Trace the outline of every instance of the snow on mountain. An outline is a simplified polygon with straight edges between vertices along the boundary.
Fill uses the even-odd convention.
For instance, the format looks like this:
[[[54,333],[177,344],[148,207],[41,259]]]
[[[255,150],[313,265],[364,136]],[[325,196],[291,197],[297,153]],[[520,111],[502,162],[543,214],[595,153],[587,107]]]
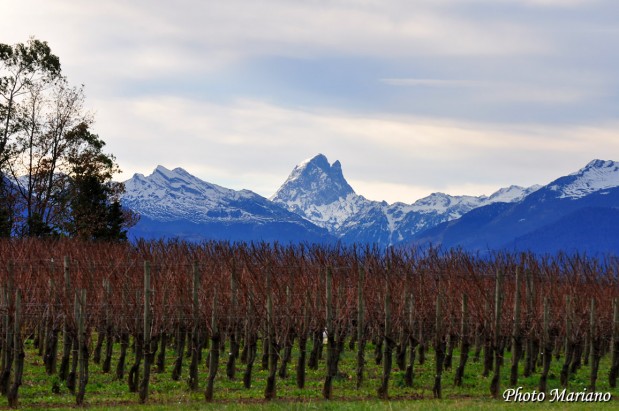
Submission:
[[[330,165],[325,155],[320,154],[312,158],[304,161],[295,167],[288,178],[284,183],[270,199],[272,201],[303,217],[317,225],[326,228],[331,232],[337,232],[343,223],[352,216],[357,214],[367,206],[367,200],[361,196],[357,195],[345,179],[342,172],[341,165],[338,160]]]
[[[537,253],[575,252],[606,256],[619,251],[618,243],[613,235],[619,222],[617,207],[619,203],[619,169],[616,162],[610,161],[594,160],[575,173],[558,178],[547,185],[539,188],[519,201],[508,203],[497,203],[475,209],[455,221],[437,226],[414,235],[411,243],[423,247],[429,245],[440,246],[446,249],[456,247],[467,251],[485,253],[498,250],[521,251],[531,251]]]
[[[541,185],[534,185],[530,187],[526,188],[514,185],[504,188],[500,189],[488,197],[484,204],[485,205],[494,203],[499,202],[507,202],[507,203],[520,201],[530,194],[536,191],[542,187]]]
[[[155,237],[163,233],[171,237],[180,230],[185,238],[203,239],[207,238],[272,240],[327,241],[336,238],[346,243],[367,242],[385,246],[409,242],[416,234],[445,222],[457,219],[474,210],[493,204],[502,210],[504,202],[519,205],[536,204],[541,201],[550,204],[554,200],[585,200],[593,193],[610,198],[614,188],[619,186],[619,162],[594,160],[577,172],[560,178],[543,187],[537,186],[526,188],[515,186],[503,188],[488,196],[454,196],[442,193],[434,193],[411,204],[373,201],[357,194],[344,178],[340,161],[331,164],[324,155],[320,154],[297,165],[288,178],[270,200],[248,190],[236,191],[203,181],[180,168],[168,169],[160,165],[148,177],[138,173],[125,183],[126,192],[123,196],[123,204],[144,217],[135,230]],[[526,227],[522,220],[532,223],[534,215],[527,215],[514,224],[523,231]]]
[[[147,177],[141,174],[136,174],[125,183],[126,192],[123,197],[124,204],[133,210],[150,218],[161,221],[169,221],[183,219],[196,223],[208,221],[214,218],[221,219],[236,219],[251,218],[252,214],[239,205],[244,201],[259,201],[263,198],[248,190],[236,191],[203,181],[190,174],[182,168],[170,170],[160,165]]]
[[[138,238],[179,238],[190,241],[201,241],[211,239],[235,241],[326,242],[334,240],[327,231],[259,195],[247,190],[236,191],[203,181],[180,168],[171,170],[159,165],[149,177],[138,173],[125,183],[126,192],[123,196],[123,204],[137,213],[142,217],[136,226],[130,230],[130,234]]]
[[[578,171],[555,181],[549,188],[553,191],[557,191],[560,198],[565,198],[578,199],[597,191],[619,186],[619,162],[599,160],[595,159]]]
[[[500,190],[490,196],[453,196],[441,193],[434,193],[411,204],[397,203],[390,205],[385,202],[371,201],[360,195],[356,194],[344,178],[340,162],[336,161],[331,166],[324,155],[320,154],[297,165],[282,186],[270,199],[319,226],[327,229],[332,234],[346,242],[363,241],[392,244],[402,241],[416,233],[446,221],[455,219],[475,208],[496,202],[512,202],[520,200],[535,190],[540,186],[526,188],[511,186]]]

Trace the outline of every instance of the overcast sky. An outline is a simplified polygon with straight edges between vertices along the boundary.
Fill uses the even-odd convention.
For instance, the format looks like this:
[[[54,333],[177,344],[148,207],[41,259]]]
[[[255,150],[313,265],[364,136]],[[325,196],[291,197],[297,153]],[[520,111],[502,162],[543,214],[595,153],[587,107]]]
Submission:
[[[296,164],[321,152],[332,162],[340,159],[345,176],[358,193],[375,200],[410,202],[436,191],[452,194],[489,194],[502,186],[542,184],[579,169],[594,158],[619,160],[619,0],[217,0],[95,0],[0,0],[0,43],[26,42],[30,35],[47,42],[61,60],[63,72],[73,84],[85,84],[88,107],[96,112],[95,131],[105,140],[124,172],[118,179],[126,180],[136,172],[150,174],[158,163],[169,168],[180,167],[207,181],[235,189],[247,188],[269,198],[282,183]]]

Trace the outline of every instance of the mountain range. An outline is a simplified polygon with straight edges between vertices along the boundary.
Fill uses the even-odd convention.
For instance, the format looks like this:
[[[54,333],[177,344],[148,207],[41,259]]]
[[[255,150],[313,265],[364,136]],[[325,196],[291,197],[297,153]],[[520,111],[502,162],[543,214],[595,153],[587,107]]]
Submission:
[[[190,241],[217,239],[236,241],[264,241],[333,243],[371,243],[380,246],[440,246],[444,248],[458,247],[475,252],[503,249],[512,250],[532,250],[537,252],[584,251],[591,253],[619,251],[619,243],[611,233],[619,220],[619,162],[594,160],[575,173],[559,178],[547,185],[527,187],[511,186],[499,190],[489,196],[453,196],[441,193],[434,193],[411,204],[372,201],[356,193],[344,177],[340,161],[331,164],[324,155],[320,154],[297,165],[283,184],[269,200],[248,190],[235,191],[200,180],[181,168],[169,170],[159,165],[150,176],[136,174],[127,182],[122,204],[141,215],[140,222],[129,231],[132,238],[177,238]]]
[[[299,240],[318,243],[333,240],[326,230],[248,190],[236,191],[200,180],[181,168],[169,170],[159,165],[150,176],[136,174],[125,183],[126,191],[121,201],[124,205],[140,215],[140,221],[129,233],[130,237],[150,239],[167,238],[177,238],[189,241],[200,241],[210,239],[244,241],[276,241],[287,242]]]
[[[486,252],[492,250],[534,251],[538,253],[573,252],[585,252],[589,254],[619,253],[619,241],[616,234],[619,227],[619,163],[611,161],[594,160],[578,171],[567,176],[561,177],[542,187],[517,202],[507,203],[498,203],[477,208],[458,219],[440,224],[430,229],[415,235],[412,242],[419,245],[428,244],[440,245],[444,248],[460,247],[468,251]]]

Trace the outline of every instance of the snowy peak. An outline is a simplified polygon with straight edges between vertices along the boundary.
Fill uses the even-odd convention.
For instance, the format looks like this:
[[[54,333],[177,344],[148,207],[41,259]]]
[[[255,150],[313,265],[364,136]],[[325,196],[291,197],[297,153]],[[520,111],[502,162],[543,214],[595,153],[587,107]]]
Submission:
[[[302,208],[303,204],[323,205],[332,203],[344,198],[355,192],[344,178],[340,162],[336,161],[331,165],[323,154],[319,154],[312,158],[304,161],[295,167],[289,177],[280,188],[270,199],[275,202],[286,205],[289,208],[296,208],[295,205]]]
[[[187,182],[192,180],[194,181],[198,179],[190,174],[185,170],[179,167],[172,170],[170,170],[165,167],[161,165],[158,165],[150,176],[153,177],[160,178],[164,180],[178,180]]]
[[[359,241],[366,241],[384,244],[394,244],[417,232],[447,221],[458,218],[475,208],[496,202],[514,202],[519,201],[540,187],[523,188],[518,186],[511,186],[500,190],[490,196],[453,196],[442,193],[434,193],[411,204],[397,203],[390,205],[385,202],[372,201],[356,194],[344,178],[340,161],[335,161],[332,165],[324,155],[320,154],[298,164],[284,183],[271,200],[317,225],[326,229],[332,234],[346,242]]]
[[[529,194],[539,189],[540,185],[536,185],[526,188],[514,185],[500,189],[489,196],[470,196],[468,195],[454,196],[442,193],[434,193],[428,196],[418,200],[410,206],[411,210],[422,213],[444,214],[451,219],[459,217],[465,213],[475,208],[498,202],[517,202],[521,200]]]
[[[332,240],[327,231],[271,202],[265,198],[248,190],[237,191],[206,182],[190,174],[182,168],[169,169],[158,165],[150,175],[135,174],[132,178],[125,182],[126,191],[123,196],[123,204],[142,217],[136,226],[132,228],[131,235],[146,238],[179,238],[190,241],[201,241],[209,239],[217,239],[239,241],[301,241],[320,242]]]
[[[470,207],[478,207],[482,200],[478,197],[470,196],[453,196],[442,193],[438,193],[433,193],[428,196],[418,200],[412,204],[412,210],[423,213],[433,212],[434,213],[444,213],[455,207],[463,206],[467,208]]]
[[[180,167],[170,170],[160,165],[147,177],[141,174],[136,174],[129,180],[125,182],[126,190],[125,199],[145,197],[154,198],[158,198],[163,201],[186,197],[188,201],[196,201],[205,200],[212,201],[225,196],[230,196],[234,197],[238,196],[239,192],[212,184],[204,181],[192,175]]]
[[[567,198],[578,199],[597,191],[619,186],[619,163],[614,161],[596,160],[592,161],[580,170],[565,177],[561,178],[548,185],[550,190],[559,192],[559,198]]]
[[[361,196],[357,195],[345,179],[343,175],[341,163],[337,160],[331,165],[324,154],[319,154],[312,158],[304,161],[295,167],[288,178],[276,193],[271,197],[272,201],[295,213],[321,227],[326,228],[332,233],[336,233],[349,218],[357,214],[361,208],[365,207],[368,201]]]
[[[126,192],[123,196],[123,201],[128,207],[149,218],[160,221],[169,221],[181,219],[185,219],[195,223],[205,221],[216,215],[238,219],[249,218],[251,213],[236,204],[245,201],[267,201],[254,193],[246,190],[236,191],[206,182],[190,174],[182,168],[177,168],[170,170],[162,166],[158,166],[147,178],[141,174],[136,174],[125,183]]]
[[[538,190],[542,186],[536,185],[526,188],[520,186],[514,185],[504,188],[500,189],[488,197],[484,204],[489,204],[497,202],[516,202],[521,201],[525,197],[533,192]]]

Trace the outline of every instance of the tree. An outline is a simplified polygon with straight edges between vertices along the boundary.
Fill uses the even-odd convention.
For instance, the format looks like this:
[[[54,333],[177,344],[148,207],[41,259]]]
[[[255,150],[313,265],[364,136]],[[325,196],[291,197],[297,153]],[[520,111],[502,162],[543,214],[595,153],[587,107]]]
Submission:
[[[73,87],[61,73],[59,59],[51,51],[47,43],[32,38],[26,43],[13,46],[0,44],[0,169],[0,236],[13,234],[23,236],[73,235],[88,238],[123,239],[123,229],[135,223],[135,218],[120,206],[119,197],[124,189],[123,184],[112,182],[112,177],[119,169],[113,156],[102,152],[104,142],[89,130],[93,123],[92,115],[84,110],[84,87]]]
[[[26,44],[20,43],[13,46],[0,43],[0,236],[7,236],[11,234],[14,221],[19,212],[16,200],[18,196],[16,188],[7,176],[7,164],[9,160],[8,149],[12,138],[23,129],[25,122],[23,106],[27,96],[37,95],[39,91],[54,81],[60,74],[60,62],[58,57],[53,54],[47,43],[31,38]],[[31,213],[27,218],[30,222],[37,218]],[[34,101],[34,110],[38,108],[40,102]]]
[[[0,155],[0,170],[6,161],[6,148],[12,134],[21,128],[16,115],[16,109],[24,95],[28,94],[32,87],[39,87],[52,82],[60,75],[60,62],[58,57],[51,53],[51,50],[47,43],[32,38],[25,44],[21,43],[11,46],[0,43],[0,86],[0,96],[3,100],[0,104]]]
[[[69,86],[65,77],[58,77],[55,81],[44,88],[39,84],[34,84],[29,87],[30,91],[19,108],[21,124],[7,150],[8,161],[6,165],[21,201],[25,223],[21,227],[21,235],[39,236],[41,227],[58,225],[63,214],[58,209],[62,204],[58,203],[58,194],[64,190],[71,165],[67,158],[76,145],[81,144],[78,140],[70,137],[73,130],[83,125],[89,126],[92,122],[92,118],[83,108],[85,99],[83,89]]]
[[[124,190],[124,184],[112,181],[112,177],[118,169],[114,156],[103,152],[104,143],[97,135],[90,133],[88,124],[82,123],[71,131],[67,137],[70,147],[68,155],[68,162],[70,166],[64,198],[63,208],[67,213],[63,221],[62,231],[71,236],[92,240],[103,240],[114,241],[127,239],[126,229],[137,222],[135,216],[128,210],[123,210],[118,199]]]

